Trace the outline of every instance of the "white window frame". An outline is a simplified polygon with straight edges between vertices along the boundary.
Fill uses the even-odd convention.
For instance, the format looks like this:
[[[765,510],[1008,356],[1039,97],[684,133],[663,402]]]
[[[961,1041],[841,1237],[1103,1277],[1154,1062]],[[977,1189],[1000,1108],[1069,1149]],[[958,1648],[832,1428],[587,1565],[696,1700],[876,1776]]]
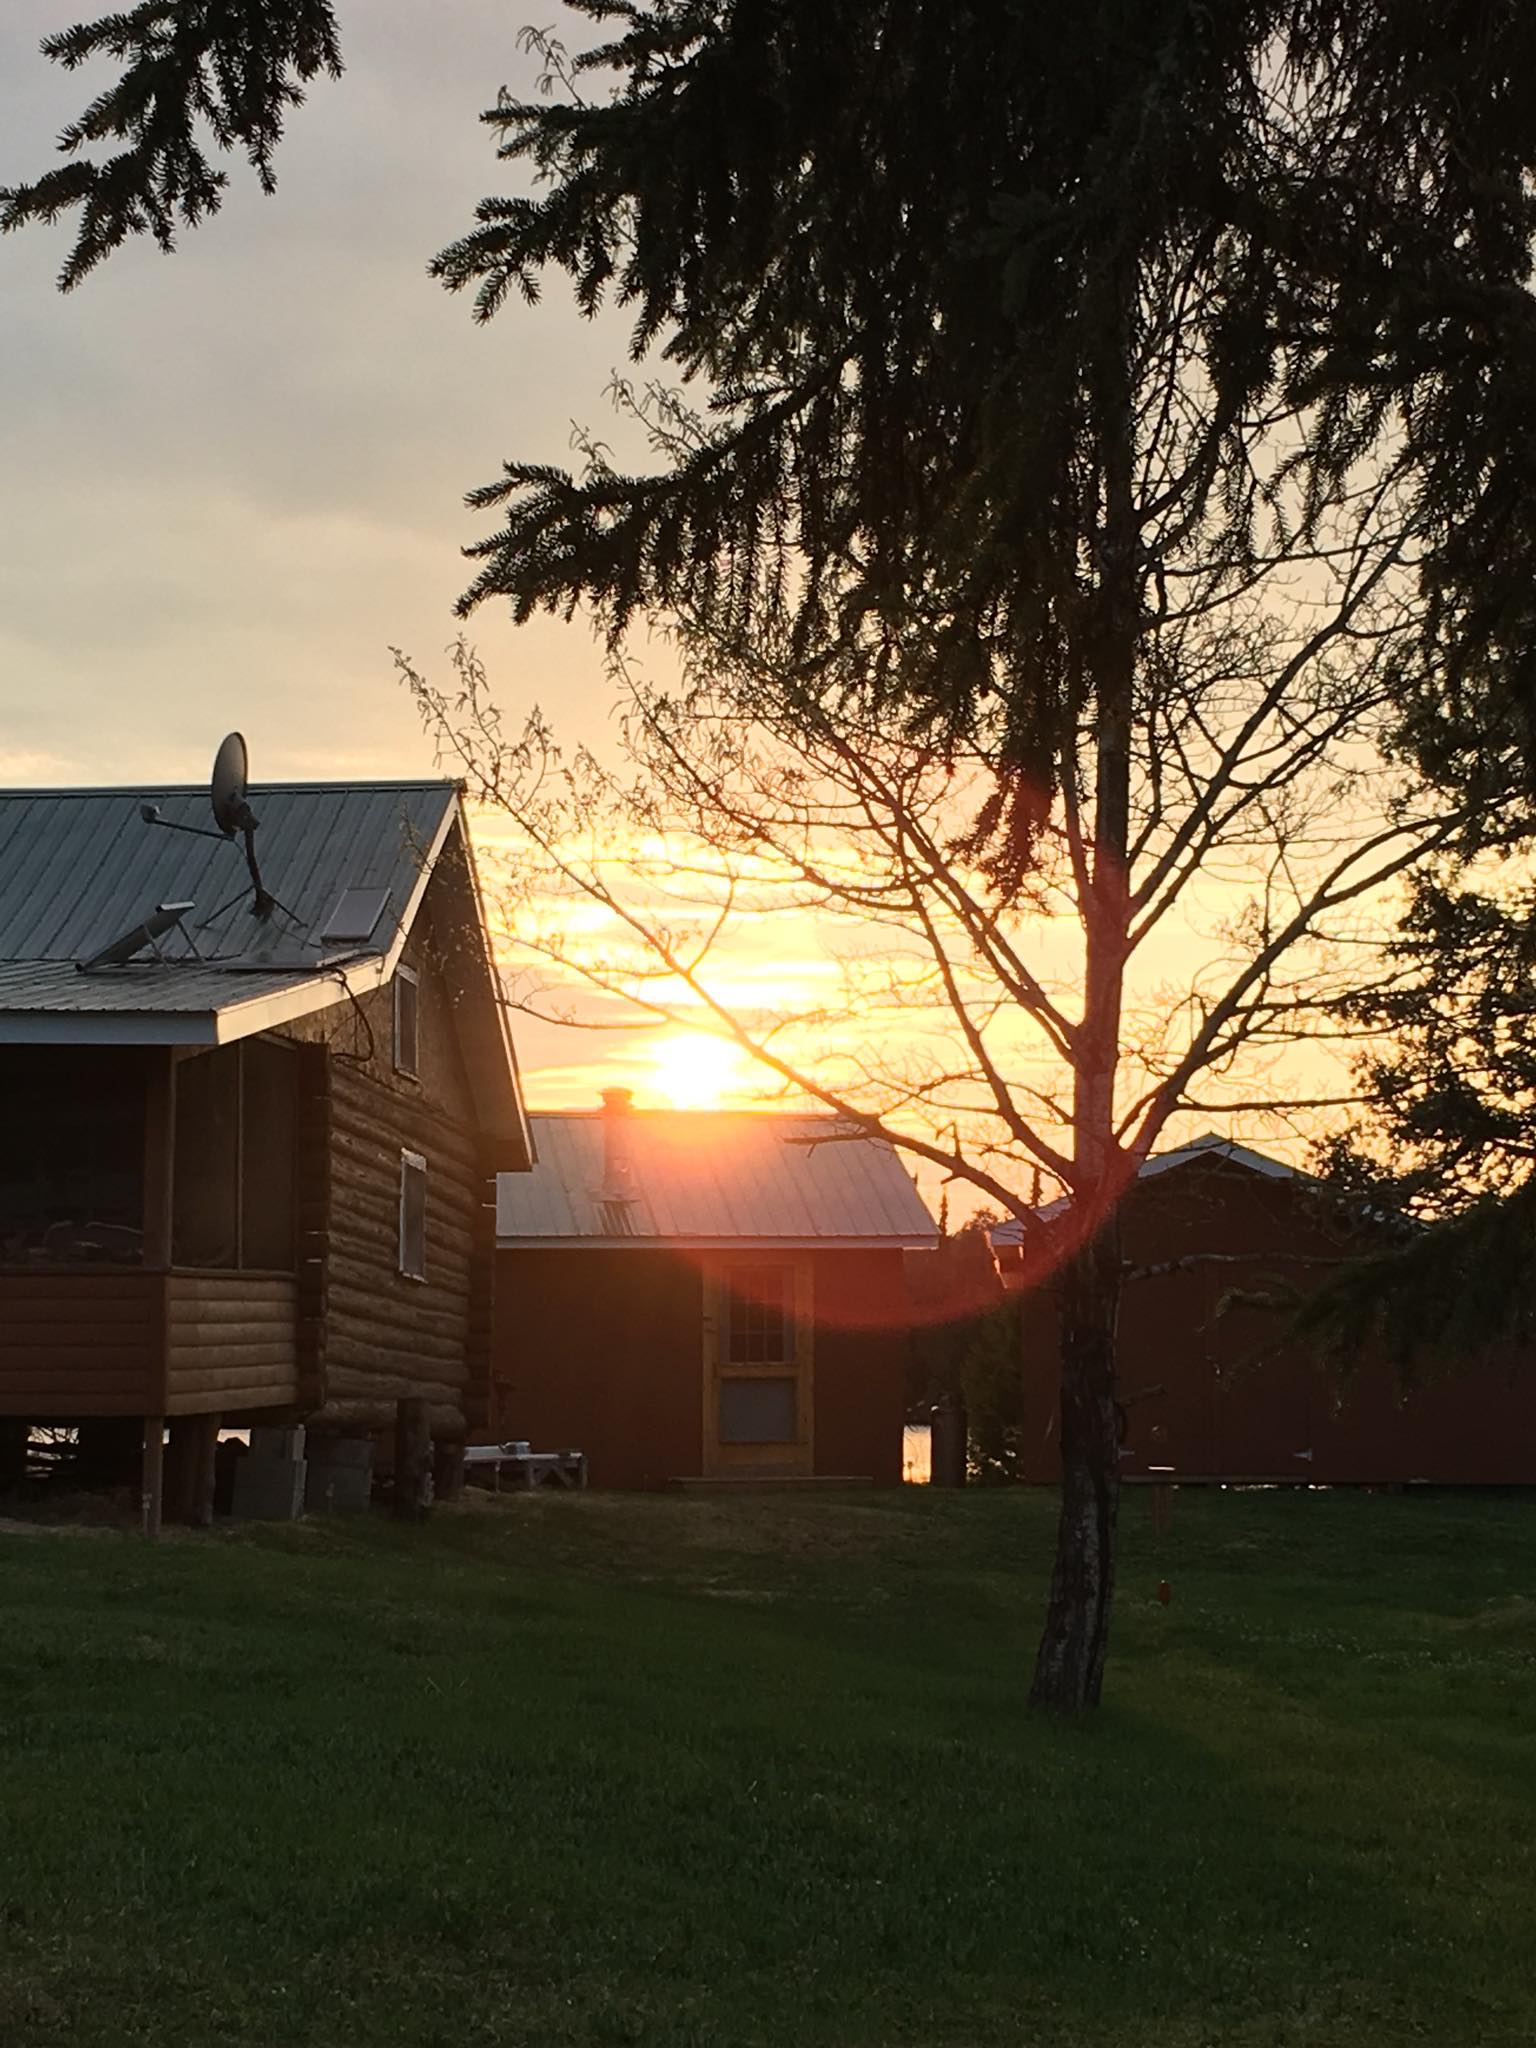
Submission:
[[[421,1015],[419,974],[405,964],[396,968],[393,1007],[393,1063],[395,1071],[403,1077],[415,1080],[419,1079]],[[411,1063],[407,1065],[403,1059],[401,1019],[401,990],[406,984],[413,990],[414,1032]]]
[[[398,1271],[403,1278],[420,1283],[427,1279],[426,1239],[427,1231],[426,1199],[427,1195],[427,1163],[423,1155],[402,1148],[400,1156],[398,1239]],[[420,1175],[421,1195],[421,1234],[419,1260],[413,1264],[407,1234],[407,1194],[412,1172]]]

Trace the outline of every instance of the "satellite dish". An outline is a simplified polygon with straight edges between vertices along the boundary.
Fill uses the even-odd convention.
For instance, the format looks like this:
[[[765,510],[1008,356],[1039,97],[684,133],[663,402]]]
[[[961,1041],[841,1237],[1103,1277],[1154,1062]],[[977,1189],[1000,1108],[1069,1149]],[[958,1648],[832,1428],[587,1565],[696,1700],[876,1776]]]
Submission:
[[[248,751],[243,735],[233,731],[221,742],[213,766],[210,795],[213,812],[221,832],[231,839],[237,832],[253,830],[258,821],[251,814],[246,798],[248,775]]]
[[[210,799],[216,822],[224,836],[231,839],[238,833],[243,837],[246,860],[253,890],[252,912],[259,919],[266,920],[276,903],[262,882],[255,850],[255,832],[259,822],[247,803],[248,755],[245,739],[239,732],[232,732],[222,741],[216,755],[211,778]]]

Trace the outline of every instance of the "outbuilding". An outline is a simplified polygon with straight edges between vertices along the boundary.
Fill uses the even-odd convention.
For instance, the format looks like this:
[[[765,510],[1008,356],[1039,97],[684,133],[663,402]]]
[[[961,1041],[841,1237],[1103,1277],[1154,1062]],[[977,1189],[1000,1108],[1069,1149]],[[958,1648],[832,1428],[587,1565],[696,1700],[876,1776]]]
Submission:
[[[1385,1358],[1365,1356],[1344,1373],[1289,1336],[1284,1301],[1380,1243],[1385,1222],[1303,1172],[1255,1149],[1210,1135],[1148,1159],[1122,1200],[1121,1221],[1127,1276],[1120,1314],[1118,1381],[1123,1426],[1122,1475],[1130,1480],[1332,1484],[1536,1485],[1536,1361],[1506,1348],[1407,1387]],[[1059,1478],[1058,1359],[1049,1273],[1070,1220],[1064,1204],[1053,1204],[1027,1232],[1014,1223],[993,1230],[993,1244],[1005,1282],[1021,1295],[1022,1401],[1019,1443],[1022,1477],[1052,1484]]]
[[[636,1110],[627,1090],[607,1090],[601,1111],[533,1114],[536,1168],[500,1181],[494,1395],[498,1435],[545,1449],[582,1449],[592,1485],[639,1489],[674,1484],[900,1483],[909,1321],[902,1253],[937,1242],[933,1221],[892,1147],[823,1117],[751,1112]]]

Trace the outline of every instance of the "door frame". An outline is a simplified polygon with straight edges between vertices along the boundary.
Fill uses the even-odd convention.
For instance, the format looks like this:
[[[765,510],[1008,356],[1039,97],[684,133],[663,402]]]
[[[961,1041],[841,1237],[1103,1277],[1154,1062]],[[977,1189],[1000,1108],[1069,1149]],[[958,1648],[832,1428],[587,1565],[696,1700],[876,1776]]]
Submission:
[[[704,1263],[702,1275],[702,1473],[704,1477],[737,1476],[811,1477],[814,1472],[814,1270],[810,1257],[764,1251],[714,1255]],[[728,1337],[728,1275],[743,1268],[780,1269],[792,1275],[793,1335],[789,1358],[781,1364],[762,1363],[733,1364],[724,1356]],[[722,1379],[748,1380],[769,1378],[792,1380],[796,1389],[796,1435],[792,1441],[722,1444],[719,1433],[719,1396]]]

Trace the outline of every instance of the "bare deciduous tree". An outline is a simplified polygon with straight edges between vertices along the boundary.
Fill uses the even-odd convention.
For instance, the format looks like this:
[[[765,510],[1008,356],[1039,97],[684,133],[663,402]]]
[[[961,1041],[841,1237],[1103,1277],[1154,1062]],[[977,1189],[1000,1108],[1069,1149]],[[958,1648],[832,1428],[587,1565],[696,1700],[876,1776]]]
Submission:
[[[1093,717],[1065,736],[1053,765],[1058,797],[1041,808],[1026,873],[1000,872],[993,820],[1017,795],[1003,726],[977,717],[963,734],[902,730],[877,693],[808,684],[791,659],[681,632],[682,688],[657,689],[621,651],[613,659],[624,712],[619,759],[562,753],[542,716],[507,731],[477,657],[461,642],[447,686],[396,657],[443,759],[513,832],[500,880],[508,938],[544,966],[519,991],[526,1008],[568,1019],[571,983],[613,999],[623,1017],[712,1029],[744,1049],[788,1090],[832,1109],[852,1133],[877,1133],[1025,1222],[1042,1174],[1069,1193],[1076,1227],[1055,1237],[1064,1346],[1080,1333],[1064,1379],[1064,1518],[1075,1525],[1060,1550],[1043,1655],[1058,1641],[1064,1666],[1082,1660],[1079,1627],[1091,1630],[1094,1697],[1106,1639],[1117,1479],[1112,1336],[1123,1272],[1114,1217],[1117,1196],[1171,1118],[1189,1112],[1309,1112],[1335,1103],[1348,1078],[1284,1073],[1298,1040],[1335,1029],[1341,990],[1356,988],[1391,885],[1455,836],[1464,821],[1441,801],[1425,802],[1381,750],[1396,721],[1393,650],[1401,603],[1386,547],[1379,576],[1312,565],[1314,588],[1284,626],[1249,602],[1169,611],[1142,639],[1125,731],[1124,860],[1109,866],[1093,811],[1105,743]],[[836,983],[810,1005],[742,999],[730,990],[732,939],[779,922],[800,948],[812,926],[836,965]],[[1085,1145],[1081,1097],[1096,1082],[1107,1095],[1102,1142]],[[1082,1371],[1083,1324],[1105,1332],[1098,1363]],[[1061,1584],[1065,1556],[1088,1582]]]

